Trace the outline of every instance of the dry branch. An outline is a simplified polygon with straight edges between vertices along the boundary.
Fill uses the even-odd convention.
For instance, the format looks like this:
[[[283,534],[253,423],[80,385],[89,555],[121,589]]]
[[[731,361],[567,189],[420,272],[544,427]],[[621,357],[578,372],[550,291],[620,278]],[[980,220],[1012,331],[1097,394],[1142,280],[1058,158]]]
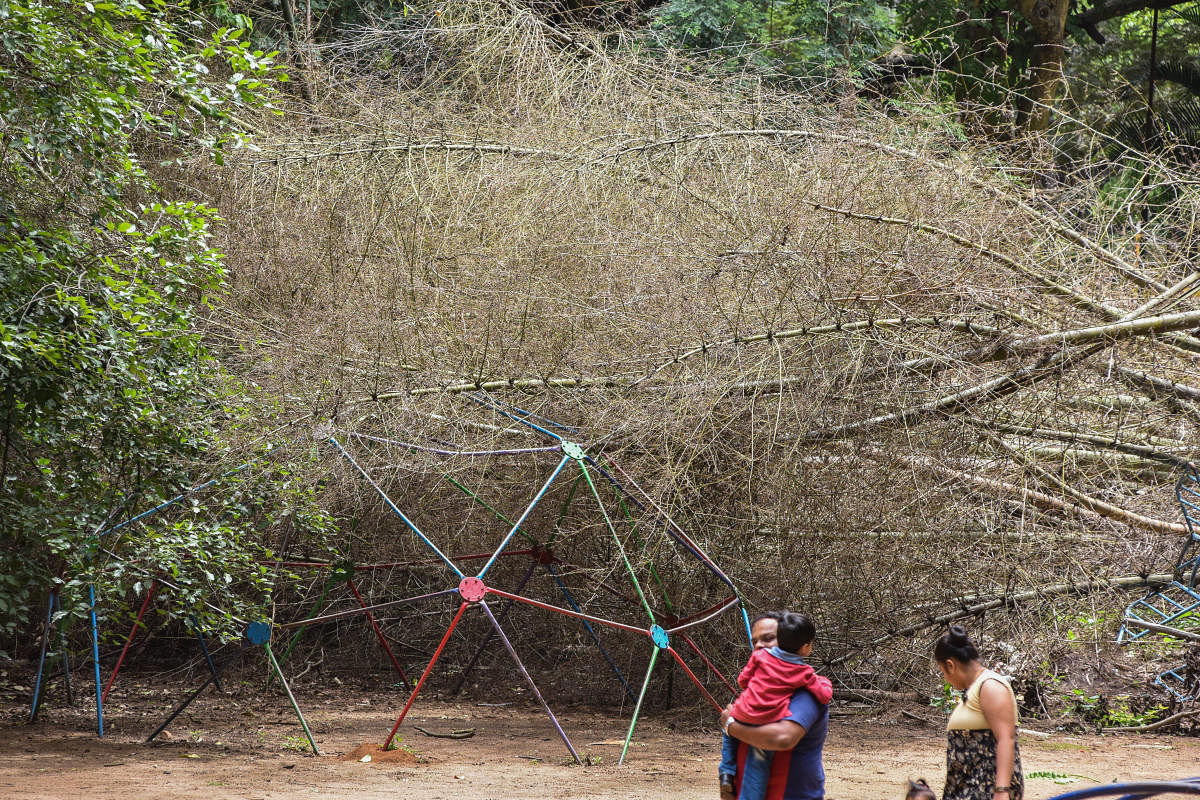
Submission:
[[[1200,714],[1200,709],[1193,709],[1180,712],[1158,721],[1140,726],[1131,726],[1109,727],[1101,729],[1106,732],[1121,732],[1142,733],[1162,729],[1176,724],[1186,719],[1190,719]]]
[[[1187,458],[1146,445],[1123,441],[1118,438],[1101,434],[1076,431],[1066,431],[1017,425],[998,421],[969,420],[972,424],[1000,432],[1029,437],[1054,440],[1072,444],[1083,444],[1104,449],[1108,449],[1157,461],[1177,467],[1184,468],[1190,463]]]
[[[991,610],[1037,599],[1045,599],[1073,594],[1083,594],[1097,590],[1117,588],[1126,589],[1150,586],[1163,586],[1169,584],[1174,576],[1167,574],[1153,574],[1144,576],[1126,576],[1108,579],[1098,579],[1066,584],[1053,584],[1011,594],[1005,594],[950,612],[934,617],[930,617],[888,633],[869,642],[865,647],[873,648],[899,637],[907,636],[935,626],[947,624]],[[850,653],[828,662],[831,667],[844,663],[854,657],[857,653]]]

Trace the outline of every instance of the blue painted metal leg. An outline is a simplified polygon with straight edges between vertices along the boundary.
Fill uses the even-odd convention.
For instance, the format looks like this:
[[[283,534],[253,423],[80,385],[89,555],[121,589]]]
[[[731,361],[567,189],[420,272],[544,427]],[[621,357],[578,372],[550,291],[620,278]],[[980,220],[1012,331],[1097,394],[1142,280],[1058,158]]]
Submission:
[[[102,699],[102,690],[99,659],[98,620],[97,619],[94,585],[89,584],[90,615],[92,630],[92,649],[96,698],[97,729],[98,736],[102,738],[104,734]]]
[[[219,675],[216,669],[205,639],[200,631],[193,614],[189,616],[190,622],[198,640],[215,685],[218,691],[224,691],[223,687],[220,681]]]
[[[70,653],[67,645],[65,629],[59,625],[59,644],[62,656],[64,679],[68,706],[74,706],[75,701],[71,673]]]
[[[632,701],[636,702],[637,698],[629,684],[592,627],[587,620],[582,620],[584,626],[587,631],[600,650],[603,656],[620,681],[626,694]],[[575,612],[582,613],[582,611],[563,582],[552,564],[548,564],[547,568],[550,572],[557,586],[564,596],[570,606]]]
[[[39,662],[31,706],[29,721],[31,723],[35,721],[40,706],[42,685],[46,656],[57,589],[50,594],[40,653]]]
[[[151,741],[169,726],[171,722],[191,704],[209,685],[213,683],[214,675],[210,675],[205,681],[184,700],[157,729],[148,736],[146,742]],[[243,642],[236,653],[218,669],[216,674],[220,674],[233,663],[241,658],[250,645],[248,642]]]

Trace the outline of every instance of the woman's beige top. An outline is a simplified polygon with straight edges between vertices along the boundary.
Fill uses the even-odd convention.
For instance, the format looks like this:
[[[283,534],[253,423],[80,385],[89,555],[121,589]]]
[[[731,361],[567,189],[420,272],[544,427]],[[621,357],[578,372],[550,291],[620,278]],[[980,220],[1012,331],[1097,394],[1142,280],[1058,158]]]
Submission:
[[[947,726],[947,730],[986,730],[991,729],[980,706],[980,691],[983,683],[989,680],[996,680],[1005,687],[1013,705],[1014,720],[1017,719],[1017,703],[1009,679],[990,669],[984,669],[966,690],[963,700],[958,703],[950,717]]]

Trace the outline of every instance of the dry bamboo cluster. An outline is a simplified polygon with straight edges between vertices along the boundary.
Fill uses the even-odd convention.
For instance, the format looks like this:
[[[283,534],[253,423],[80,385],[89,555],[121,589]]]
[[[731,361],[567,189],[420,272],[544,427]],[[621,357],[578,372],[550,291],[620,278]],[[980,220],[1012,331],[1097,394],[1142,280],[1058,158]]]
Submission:
[[[527,12],[481,3],[454,3],[426,27],[374,32],[325,55],[323,71],[309,78],[316,104],[262,124],[268,133],[207,187],[228,221],[224,235],[235,288],[208,328],[227,365],[260,393],[264,430],[294,419],[296,448],[313,448],[307,433],[319,424],[408,441],[444,441],[480,449],[534,441],[466,399],[477,390],[578,428],[580,440],[621,461],[739,582],[751,607],[802,606],[819,618],[823,656],[856,668],[841,679],[927,683],[924,623],[964,608],[1011,608],[986,618],[988,635],[1016,642],[1032,665],[1061,653],[1064,617],[1078,604],[1119,610],[1132,576],[1169,570],[1182,530],[1170,487],[1180,465],[1195,457],[1200,408],[1200,305],[1195,260],[1200,189],[1180,175],[1173,205],[1137,226],[1138,195],[1108,196],[1081,174],[1052,185],[1026,177],[1021,157],[966,144],[934,113],[885,116],[869,107],[774,91],[749,78],[707,79],[667,54],[653,60],[618,42],[563,36]],[[417,458],[399,449],[375,448],[362,454],[388,491],[439,531],[445,547],[468,551],[495,540],[484,511],[446,484],[450,473],[509,515],[528,497],[541,474],[531,461]],[[312,474],[344,525],[344,552],[362,563],[412,553],[413,545],[333,454],[317,448]],[[605,555],[582,544],[595,521],[580,513],[577,557],[600,580]],[[412,590],[431,579],[400,571],[374,587],[380,597]],[[412,653],[425,652],[441,628],[408,621]],[[731,665],[743,655],[732,623],[712,642]],[[695,575],[681,566],[664,579],[684,594]],[[522,635],[554,642],[557,620]]]

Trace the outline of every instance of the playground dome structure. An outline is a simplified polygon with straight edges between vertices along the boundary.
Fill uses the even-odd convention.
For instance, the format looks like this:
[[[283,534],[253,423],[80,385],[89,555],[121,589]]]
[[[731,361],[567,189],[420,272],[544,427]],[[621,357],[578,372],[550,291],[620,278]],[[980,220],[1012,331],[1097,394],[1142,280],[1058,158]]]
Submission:
[[[421,434],[401,438],[324,425],[315,438],[332,458],[323,462],[360,503],[364,517],[381,510],[395,528],[377,531],[377,538],[351,539],[326,561],[283,549],[270,564],[279,573],[273,621],[233,619],[244,628],[235,654],[218,662],[197,631],[209,674],[147,738],[153,740],[211,684],[220,688],[223,671],[259,646],[292,705],[314,752],[319,750],[281,666],[307,629],[345,620],[365,619],[409,695],[384,743],[387,748],[440,662],[444,670],[450,639],[480,633],[451,693],[458,693],[494,639],[498,639],[575,761],[584,763],[523,659],[521,636],[510,634],[509,616],[527,613],[575,627],[575,638],[612,672],[619,694],[634,705],[619,761],[625,759],[655,671],[662,663],[673,663],[716,710],[723,706],[713,695],[737,691],[697,641],[697,632],[722,616],[737,618],[729,630],[749,632],[749,619],[733,582],[638,481],[599,447],[579,443],[580,431],[477,393],[455,399],[467,412],[449,416],[426,411]],[[156,590],[173,588],[169,579],[147,573],[148,585],[143,602],[110,676],[101,690],[96,596],[92,594],[92,642],[98,734],[104,736],[103,705]],[[445,629],[415,682],[405,671],[395,644],[412,648],[413,622],[445,614]],[[144,520],[230,478],[271,453],[267,452],[101,532],[100,537]],[[502,477],[510,491],[532,475],[535,485],[520,497],[493,496],[485,486],[489,477]],[[47,621],[30,717],[38,715],[50,628]],[[383,541],[388,559],[356,563],[353,556],[364,550],[374,557]],[[645,674],[639,684],[625,673],[645,653]],[[389,620],[379,614],[397,610],[400,618]],[[478,420],[481,411],[502,424]],[[446,544],[472,545],[462,553]],[[57,606],[52,592],[47,620]],[[287,641],[278,657],[272,646]],[[519,632],[536,626],[525,619]],[[455,443],[470,436],[472,447]],[[546,648],[544,637],[532,649]]]
[[[347,556],[338,561],[298,560],[284,554],[281,564],[292,570],[328,569],[333,583],[347,583],[355,602],[344,610],[324,591],[307,615],[275,625],[278,630],[299,632],[307,627],[365,614],[409,694],[383,745],[388,748],[428,681],[447,657],[447,645],[459,630],[476,639],[472,655],[456,664],[459,674],[451,693],[458,693],[491,643],[497,639],[575,761],[583,761],[525,663],[509,618],[524,615],[521,631],[559,619],[597,656],[596,668],[607,668],[633,708],[619,762],[625,759],[656,668],[672,662],[715,710],[723,707],[712,692],[731,697],[736,690],[696,640],[696,630],[729,613],[748,634],[748,618],[734,584],[697,543],[629,472],[599,448],[580,441],[582,431],[476,392],[456,401],[470,403],[471,413],[453,419],[437,414],[432,432],[427,414],[422,435],[404,437],[331,426],[321,429],[316,439],[340,460],[343,486],[356,484],[378,500],[392,527],[376,533],[376,542],[386,542],[386,561],[358,564]],[[382,612],[429,616],[441,607],[447,617],[444,633],[415,681],[403,670],[375,616]],[[503,477],[510,494],[527,477],[532,480],[522,497],[496,496],[485,487],[489,477]],[[621,658],[639,650],[647,655],[640,683],[620,666],[641,659]],[[369,574],[371,603],[366,602],[353,576]],[[480,410],[499,424],[478,420]],[[466,546],[467,553],[448,546],[450,541]],[[399,584],[412,592],[396,597]]]

